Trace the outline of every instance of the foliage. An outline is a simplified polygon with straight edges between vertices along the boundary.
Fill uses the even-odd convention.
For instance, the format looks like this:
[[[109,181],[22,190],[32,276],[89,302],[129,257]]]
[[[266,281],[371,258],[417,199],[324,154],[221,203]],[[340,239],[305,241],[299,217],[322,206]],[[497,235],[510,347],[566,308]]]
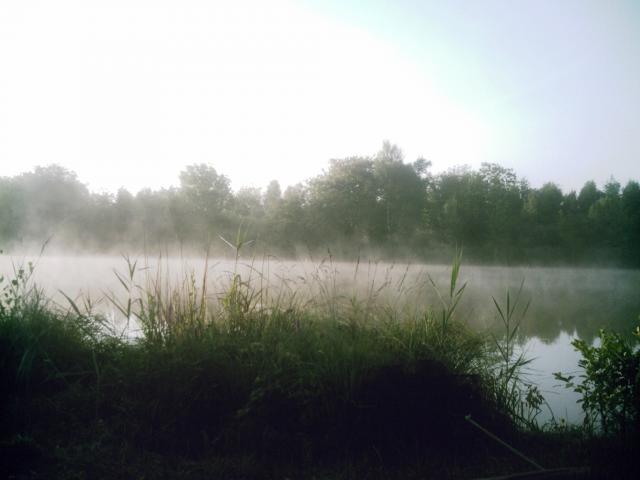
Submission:
[[[582,356],[579,365],[584,372],[579,376],[580,382],[572,375],[565,376],[560,372],[554,374],[555,378],[563,382],[566,386],[582,396],[580,400],[585,414],[585,425],[591,430],[598,425],[605,434],[613,434],[625,436],[630,433],[640,434],[640,349],[619,333],[600,330],[599,345],[591,345],[580,339],[576,339],[572,342],[574,347]],[[634,335],[636,339],[640,338],[640,328],[636,328]]]
[[[14,278],[10,280],[6,279],[4,276],[0,275],[0,315],[14,315],[21,311],[30,297],[38,294],[30,283],[30,279],[34,270],[34,264],[30,262],[25,266],[12,264]]]
[[[518,262],[612,263],[640,266],[640,188],[635,180],[623,187],[613,179],[600,188],[593,182],[587,182],[579,192],[563,192],[553,182],[533,189],[511,169],[485,162],[479,169],[457,168],[435,175],[430,172],[431,163],[423,158],[407,163],[399,147],[386,141],[375,155],[330,160],[327,170],[303,183],[290,186],[283,193],[277,181],[272,181],[264,190],[244,187],[232,192],[229,179],[207,164],[190,165],[179,174],[180,186],[153,191],[146,188],[134,195],[122,189],[115,195],[92,193],[72,173],[58,166],[38,167],[32,172],[0,180],[0,241],[14,249],[41,243],[52,235],[58,246],[102,250],[126,246],[128,251],[149,248],[190,248],[199,251],[208,249],[220,234],[229,239],[241,224],[251,226],[250,234],[263,252],[292,255],[301,247],[314,253],[330,248],[340,256],[354,256],[362,249],[370,248],[382,255],[395,256],[409,254],[428,260],[446,261],[457,244],[465,246],[466,256],[474,261],[506,263]]]

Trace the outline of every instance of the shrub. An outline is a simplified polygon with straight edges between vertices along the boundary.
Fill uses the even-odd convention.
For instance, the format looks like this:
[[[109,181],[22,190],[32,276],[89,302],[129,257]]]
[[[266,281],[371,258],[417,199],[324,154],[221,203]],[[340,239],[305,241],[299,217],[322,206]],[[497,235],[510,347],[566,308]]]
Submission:
[[[617,333],[600,330],[600,345],[591,346],[579,338],[573,341],[573,347],[583,355],[578,365],[585,371],[580,377],[583,382],[577,383],[574,376],[564,376],[559,372],[554,374],[555,378],[565,383],[565,387],[572,389],[581,395],[580,401],[585,413],[585,426],[590,430],[599,427],[603,433],[625,436],[629,433],[640,434],[640,350],[628,339]],[[633,332],[636,339],[640,338],[640,326]]]

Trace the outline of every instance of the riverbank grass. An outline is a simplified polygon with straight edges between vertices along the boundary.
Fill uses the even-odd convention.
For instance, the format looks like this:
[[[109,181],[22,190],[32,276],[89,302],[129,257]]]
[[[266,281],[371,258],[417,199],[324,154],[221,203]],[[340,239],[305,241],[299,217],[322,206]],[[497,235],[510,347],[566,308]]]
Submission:
[[[143,334],[134,338],[71,299],[68,311],[54,307],[30,281],[31,268],[18,269],[13,280],[2,284],[0,316],[0,363],[2,396],[1,473],[18,478],[166,478],[255,478],[297,476],[324,478],[376,478],[467,477],[527,469],[527,465],[479,432],[465,417],[470,418],[520,450],[542,456],[546,467],[581,464],[585,458],[581,435],[568,431],[540,432],[527,409],[540,407],[518,376],[519,360],[502,342],[471,331],[454,315],[465,286],[457,286],[460,257],[454,262],[450,284],[438,308],[407,316],[372,304],[367,299],[328,303],[331,308],[312,308],[293,300],[265,303],[266,293],[234,272],[224,294],[214,298],[207,292],[207,279],[187,275],[179,287],[172,287],[159,276],[147,278],[143,287],[135,281],[136,263],[129,261],[119,278],[128,295],[110,299],[126,320],[139,326]],[[510,323],[516,309],[508,296],[505,320]]]

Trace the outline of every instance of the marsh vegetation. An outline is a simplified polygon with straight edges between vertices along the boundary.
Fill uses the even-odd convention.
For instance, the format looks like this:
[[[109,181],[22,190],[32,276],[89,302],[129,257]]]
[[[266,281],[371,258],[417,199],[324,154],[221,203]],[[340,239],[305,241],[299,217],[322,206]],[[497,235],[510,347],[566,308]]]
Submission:
[[[75,476],[142,475],[170,471],[174,477],[197,478],[209,475],[255,477],[288,475],[301,469],[334,478],[377,475],[456,477],[526,469],[527,465],[477,431],[465,418],[469,417],[513,445],[541,459],[547,468],[594,462],[585,456],[599,448],[594,439],[560,419],[540,414],[549,410],[543,389],[531,378],[531,355],[525,349],[531,295],[521,282],[489,301],[496,323],[474,324],[471,319],[483,318],[483,310],[466,299],[486,295],[486,290],[473,293],[473,278],[463,276],[459,256],[450,267],[415,268],[371,263],[335,263],[330,256],[311,268],[264,258],[264,263],[237,255],[221,265],[205,259],[196,271],[184,260],[157,259],[152,262],[123,258],[110,277],[114,282],[100,287],[103,296],[59,292],[56,301],[33,283],[41,266],[46,273],[48,257],[18,267],[2,285],[0,335],[5,396],[3,411],[5,466],[12,475]],[[624,399],[628,424],[624,440],[634,436],[633,392]]]
[[[491,297],[503,303],[507,291],[517,292],[522,282],[522,303],[530,302],[529,308],[519,327],[517,345],[532,361],[526,373],[530,381],[539,386],[551,408],[542,410],[539,421],[549,421],[553,415],[573,423],[580,423],[583,411],[577,403],[578,396],[560,386],[553,373],[560,371],[570,374],[579,373],[578,362],[580,357],[571,344],[574,339],[581,339],[590,344],[596,341],[600,328],[629,333],[636,327],[640,303],[636,294],[640,274],[635,270],[553,267],[501,267],[463,264],[459,281],[467,285],[458,307],[458,316],[471,330],[501,335],[503,327]],[[243,256],[235,266],[231,248],[226,258],[210,258],[206,267],[208,300],[215,303],[225,291],[234,271],[261,293],[256,302],[261,305],[276,301],[283,307],[291,304],[302,310],[324,311],[329,310],[342,311],[354,301],[371,309],[383,310],[392,318],[417,315],[441,303],[429,277],[442,287],[449,282],[450,266],[379,262],[363,259],[353,262],[338,261],[327,256],[293,261],[270,256],[261,257]],[[127,295],[114,270],[124,277],[129,274],[123,257],[104,255],[47,255],[38,260],[34,279],[50,299],[64,309],[70,305],[62,292],[80,304],[89,298],[95,311],[115,320],[122,314],[107,297],[123,302]],[[196,258],[141,257],[131,258],[137,261],[136,284],[146,286],[149,278],[163,277],[163,286],[179,286],[188,272],[201,280],[205,271],[205,260]],[[5,272],[12,272],[11,260],[5,256],[0,265]],[[61,277],[60,270],[68,273]]]

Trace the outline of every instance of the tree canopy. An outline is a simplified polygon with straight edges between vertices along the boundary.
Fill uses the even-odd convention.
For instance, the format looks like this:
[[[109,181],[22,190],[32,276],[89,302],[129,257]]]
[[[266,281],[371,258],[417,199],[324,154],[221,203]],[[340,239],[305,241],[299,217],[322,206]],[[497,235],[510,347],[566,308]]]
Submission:
[[[91,193],[73,173],[55,164],[13,177],[0,178],[0,245],[5,248],[42,243],[52,236],[62,245],[95,250],[130,247],[137,248],[176,246],[200,248],[216,240],[218,235],[231,236],[242,226],[261,249],[276,254],[291,254],[301,247],[311,251],[329,248],[351,254],[370,247],[385,256],[408,255],[431,260],[461,245],[473,261],[506,263],[546,262],[581,263],[606,262],[640,267],[640,185],[634,180],[623,186],[612,178],[600,190],[594,181],[586,182],[579,192],[564,192],[552,181],[534,189],[511,169],[485,162],[476,170],[463,166],[438,174],[430,172],[431,162],[422,158],[408,164],[400,148],[386,141],[376,155],[331,159],[325,171],[303,183],[289,187],[283,192],[277,180],[271,181],[264,189],[244,187],[233,193],[229,179],[207,163],[188,166],[179,176],[179,187],[156,190],[143,190],[134,195],[122,188],[115,195]]]

